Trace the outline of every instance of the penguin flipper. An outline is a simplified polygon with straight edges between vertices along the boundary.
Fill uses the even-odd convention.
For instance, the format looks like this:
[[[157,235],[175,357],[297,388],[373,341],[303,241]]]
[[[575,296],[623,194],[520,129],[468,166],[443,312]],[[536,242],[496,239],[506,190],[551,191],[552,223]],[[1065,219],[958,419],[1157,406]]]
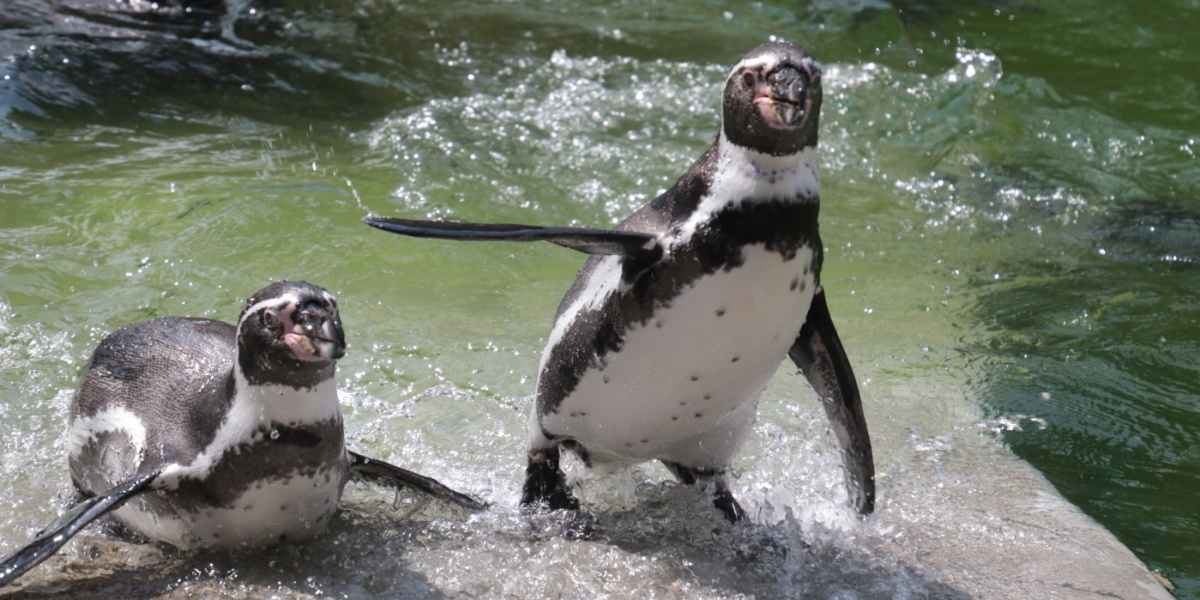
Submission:
[[[422,492],[445,501],[473,510],[484,510],[487,504],[447,487],[436,480],[376,459],[370,458],[352,451],[348,451],[350,459],[350,474],[353,479],[395,488],[407,488]]]
[[[849,361],[830,316],[823,288],[819,288],[814,297],[804,325],[788,354],[804,374],[822,402],[842,451],[847,483],[852,501],[860,514],[869,514],[874,510],[875,484],[872,448],[856,381]]]
[[[85,499],[74,506],[47,527],[30,543],[6,559],[0,566],[0,587],[10,583],[55,553],[85,526],[107,513],[118,508],[126,501],[149,488],[161,473],[161,470],[140,475],[102,494]]]
[[[400,234],[414,237],[464,241],[545,241],[591,255],[617,255],[630,257],[641,263],[655,263],[662,257],[663,249],[656,236],[651,234],[618,230],[576,227],[550,227],[510,224],[486,224],[445,221],[425,221],[376,216],[363,217],[363,222],[373,227]]]

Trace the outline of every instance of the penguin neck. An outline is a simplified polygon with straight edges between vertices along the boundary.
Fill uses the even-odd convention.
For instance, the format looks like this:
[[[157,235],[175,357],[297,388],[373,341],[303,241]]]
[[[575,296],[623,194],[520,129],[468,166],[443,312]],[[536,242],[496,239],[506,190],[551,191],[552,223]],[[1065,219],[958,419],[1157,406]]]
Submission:
[[[331,377],[316,383],[310,387],[294,387],[284,384],[265,383],[252,385],[243,374],[240,365],[236,365],[234,371],[235,382],[230,417],[241,422],[252,429],[274,423],[293,426],[318,423],[336,419],[340,415],[335,378]]]
[[[710,195],[733,199],[737,202],[777,201],[815,202],[819,199],[820,181],[817,148],[815,144],[803,148],[793,155],[775,156],[738,145],[727,139],[722,129],[718,141],[718,164],[713,183],[714,188],[722,188],[724,193],[710,193]]]
[[[766,203],[818,205],[820,188],[817,146],[809,146],[792,155],[772,156],[729,142],[722,131],[716,143],[716,166],[709,186],[694,210],[683,222],[675,234],[665,240],[667,252],[671,252],[676,245],[687,243],[698,231],[718,215],[730,211],[736,211]]]

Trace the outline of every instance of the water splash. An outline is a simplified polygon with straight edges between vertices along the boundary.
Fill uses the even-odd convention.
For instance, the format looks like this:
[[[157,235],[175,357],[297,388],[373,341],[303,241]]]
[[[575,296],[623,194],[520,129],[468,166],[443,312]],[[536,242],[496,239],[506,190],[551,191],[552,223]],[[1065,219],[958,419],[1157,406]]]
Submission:
[[[1000,80],[1003,74],[1001,63],[994,54],[986,50],[959,47],[955,52],[956,67],[944,75],[946,81],[951,84],[970,83],[984,90],[992,89]]]
[[[656,187],[664,190],[673,180],[657,173],[680,172],[716,134],[717,105],[696,99],[714,97],[721,71],[659,61],[650,64],[632,59],[575,58],[558,49],[542,64],[528,65],[525,58],[505,66],[514,75],[502,89],[459,98],[437,99],[403,115],[390,118],[367,138],[372,147],[404,165],[403,182],[392,195],[409,210],[418,210],[433,218],[489,208],[485,203],[460,204],[480,188],[492,190],[491,203],[511,205],[526,211],[562,212],[561,205],[543,206],[530,201],[529,197],[561,197],[605,216],[599,222],[614,222],[649,200]],[[689,153],[645,151],[644,141],[692,138],[704,130]],[[619,194],[615,189],[646,190]],[[609,174],[597,179],[598,172]]]

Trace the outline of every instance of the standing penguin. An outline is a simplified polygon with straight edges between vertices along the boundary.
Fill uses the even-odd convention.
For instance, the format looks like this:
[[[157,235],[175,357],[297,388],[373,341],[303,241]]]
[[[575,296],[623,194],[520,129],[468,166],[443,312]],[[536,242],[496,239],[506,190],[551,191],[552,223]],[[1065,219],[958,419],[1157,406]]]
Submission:
[[[766,43],[742,56],[728,76],[723,95],[722,126],[715,142],[670,189],[618,225],[615,230],[417,221],[367,216],[368,225],[410,236],[462,240],[546,241],[591,254],[560,306],[542,358],[530,426],[528,465],[521,503],[525,508],[578,509],[559,467],[560,448],[572,449],[589,466],[659,459],[685,484],[709,480],[715,483],[714,505],[732,522],[745,516],[729,489],[728,470],[751,430],[760,394],[786,355],[800,367],[822,402],[842,450],[851,503],[862,514],[873,512],[875,487],[872,451],[855,377],[831,319],[820,278],[824,250],[819,235],[818,117],[822,99],[821,67],[809,53],[788,43]]]
[[[409,487],[475,510],[482,504],[429,478],[346,450],[336,388],[335,363],[346,351],[336,299],[324,289],[305,282],[282,281],[267,286],[247,300],[236,327],[216,320],[165,317],[122,327],[105,338],[93,353],[69,412],[69,471],[83,500],[0,566],[0,585],[7,584],[55,552],[88,523],[111,511],[122,524],[147,538],[185,548],[231,548],[305,539],[322,532],[334,513],[348,478],[368,480],[394,487]]]

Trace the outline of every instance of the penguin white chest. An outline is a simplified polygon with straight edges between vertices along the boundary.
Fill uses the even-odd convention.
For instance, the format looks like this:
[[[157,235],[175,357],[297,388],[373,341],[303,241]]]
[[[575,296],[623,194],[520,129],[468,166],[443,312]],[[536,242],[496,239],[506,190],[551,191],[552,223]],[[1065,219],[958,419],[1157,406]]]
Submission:
[[[545,431],[576,440],[587,450],[593,464],[663,459],[694,467],[726,467],[743,444],[753,421],[759,395],[786,355],[803,324],[815,291],[812,249],[803,246],[790,261],[760,245],[746,247],[742,264],[698,278],[645,322],[627,330],[620,350],[601,357],[601,365],[586,370],[574,390],[561,402],[557,411],[540,417]]]
[[[115,515],[130,527],[148,537],[183,548],[229,548],[262,546],[280,542],[306,539],[322,532],[335,512],[345,483],[345,474],[334,467],[308,475],[299,475],[259,481],[228,506],[202,508],[197,513],[186,510],[163,511],[160,506],[151,506],[138,497],[117,510]]]
[[[147,537],[185,548],[230,548],[299,540],[321,533],[335,512],[348,476],[340,414],[337,409],[336,384],[331,380],[310,388],[297,389],[278,385],[240,385],[224,418],[207,447],[186,464],[168,464],[159,479],[165,486],[130,501],[115,512],[117,518]],[[283,415],[300,417],[282,424]],[[194,487],[197,481],[215,493]],[[287,441],[291,435],[300,441]]]

